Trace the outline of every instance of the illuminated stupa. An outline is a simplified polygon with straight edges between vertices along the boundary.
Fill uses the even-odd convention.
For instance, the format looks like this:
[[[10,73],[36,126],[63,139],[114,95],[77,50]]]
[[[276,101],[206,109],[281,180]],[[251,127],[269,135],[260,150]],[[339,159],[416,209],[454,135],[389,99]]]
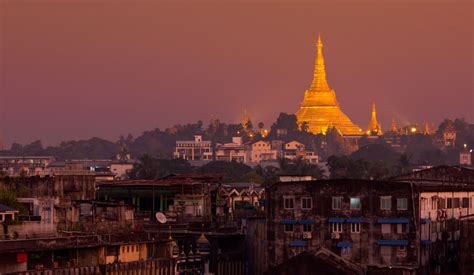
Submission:
[[[360,127],[356,125],[341,111],[340,106],[336,98],[335,91],[330,88],[327,82],[323,56],[322,51],[323,44],[322,44],[320,36],[318,36],[317,49],[317,54],[315,63],[314,76],[310,89],[305,91],[304,99],[299,110],[296,114],[299,126],[306,122],[309,131],[315,134],[321,133],[325,134],[328,129],[334,127],[343,135],[347,136],[354,135],[362,135],[364,134]]]
[[[367,135],[374,135],[381,136],[383,133],[381,129],[381,125],[380,124],[377,120],[376,113],[376,106],[374,102],[372,105],[371,121],[370,119],[370,121],[367,130]]]

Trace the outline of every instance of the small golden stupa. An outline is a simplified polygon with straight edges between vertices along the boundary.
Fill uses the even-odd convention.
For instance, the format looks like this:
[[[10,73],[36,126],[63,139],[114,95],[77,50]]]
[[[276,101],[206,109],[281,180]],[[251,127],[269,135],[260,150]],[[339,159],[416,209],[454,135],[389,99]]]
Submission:
[[[380,124],[377,120],[376,113],[376,106],[374,102],[372,105],[372,110],[370,123],[369,123],[367,131],[367,135],[374,135],[381,136],[383,133],[381,129],[381,125]]]
[[[304,99],[299,110],[296,114],[298,122],[300,126],[305,122],[307,122],[308,130],[314,134],[324,133],[325,134],[328,129],[334,127],[344,136],[357,135],[362,135],[364,134],[360,127],[356,125],[341,111],[340,106],[336,98],[335,91],[330,88],[326,79],[326,74],[322,49],[323,45],[321,41],[320,35],[318,35],[317,50],[313,81],[310,88],[305,91]]]

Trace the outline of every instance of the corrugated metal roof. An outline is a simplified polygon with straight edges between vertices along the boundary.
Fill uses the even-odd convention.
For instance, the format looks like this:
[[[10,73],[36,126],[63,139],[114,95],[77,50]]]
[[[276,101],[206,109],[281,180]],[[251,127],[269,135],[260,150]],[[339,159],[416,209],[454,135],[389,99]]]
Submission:
[[[338,242],[336,246],[340,248],[352,247],[353,246],[352,242]]]
[[[0,205],[0,211],[17,211],[17,210],[8,206],[1,204]]]
[[[379,240],[377,241],[378,245],[383,246],[407,246],[409,242],[407,241],[409,240]]]
[[[379,218],[378,221],[379,224],[390,223],[402,224],[406,224],[409,223],[409,218],[402,217],[400,218]]]
[[[431,240],[421,240],[421,244],[426,246],[431,244],[432,243]]]
[[[312,220],[304,219],[306,220],[300,220],[296,222],[299,224],[314,224],[314,221]]]
[[[297,240],[299,241],[293,241],[288,244],[291,247],[302,247],[306,246],[307,242],[305,241]]]
[[[335,222],[333,223],[338,222],[339,222],[341,223],[345,221],[345,218],[335,217],[330,217],[328,221],[331,222]]]
[[[351,218],[347,218],[346,221],[348,223],[360,223],[365,222],[365,218],[359,217],[349,217]]]

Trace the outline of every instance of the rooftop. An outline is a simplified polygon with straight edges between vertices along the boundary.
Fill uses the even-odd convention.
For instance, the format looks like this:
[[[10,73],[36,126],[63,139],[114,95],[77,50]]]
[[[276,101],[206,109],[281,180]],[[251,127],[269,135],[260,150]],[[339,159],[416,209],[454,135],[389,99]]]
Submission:
[[[1,212],[12,211],[17,211],[17,210],[8,206],[1,204],[0,205],[0,210]]]

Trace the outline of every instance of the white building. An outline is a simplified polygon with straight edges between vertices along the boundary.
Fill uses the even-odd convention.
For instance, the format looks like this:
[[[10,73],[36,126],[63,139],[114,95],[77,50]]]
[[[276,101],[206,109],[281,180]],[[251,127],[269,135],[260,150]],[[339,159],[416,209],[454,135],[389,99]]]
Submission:
[[[317,164],[319,161],[319,157],[315,152],[311,151],[305,149],[305,145],[302,143],[296,141],[292,141],[290,142],[289,142],[284,145],[284,149],[283,156],[288,159],[293,160],[300,158],[305,161],[312,164]]]
[[[221,144],[217,144],[216,149],[216,160],[225,161],[236,161],[242,163],[248,163],[248,154],[245,147],[242,143],[242,137],[232,137],[232,143]]]
[[[176,141],[176,145],[174,154],[174,158],[181,158],[187,160],[212,160],[212,152],[211,141],[203,141],[201,135],[195,135],[194,140],[182,141]]]
[[[43,176],[47,167],[51,163],[56,159],[52,156],[2,156],[0,159],[0,170],[10,176],[18,176],[23,173],[26,176]]]
[[[262,161],[269,161],[276,160],[277,158],[278,152],[277,150],[273,150],[270,142],[261,140],[251,144],[250,151],[250,162],[257,163],[258,163]]]

